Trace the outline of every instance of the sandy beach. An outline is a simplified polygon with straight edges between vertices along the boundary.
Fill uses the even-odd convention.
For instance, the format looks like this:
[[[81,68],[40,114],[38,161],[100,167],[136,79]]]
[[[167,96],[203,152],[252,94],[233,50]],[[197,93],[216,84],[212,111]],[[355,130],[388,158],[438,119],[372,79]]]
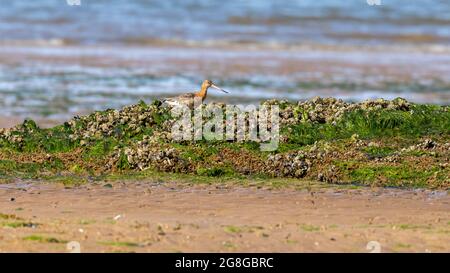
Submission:
[[[72,241],[80,242],[82,252],[273,252],[371,252],[366,247],[370,241],[379,242],[381,252],[450,252],[450,198],[445,191],[411,190],[401,190],[374,188],[352,189],[318,189],[310,192],[288,189],[278,190],[222,184],[212,186],[187,184],[182,182],[128,181],[109,184],[93,184],[65,189],[64,185],[38,182],[21,182],[0,185],[0,252],[68,252],[66,244]]]

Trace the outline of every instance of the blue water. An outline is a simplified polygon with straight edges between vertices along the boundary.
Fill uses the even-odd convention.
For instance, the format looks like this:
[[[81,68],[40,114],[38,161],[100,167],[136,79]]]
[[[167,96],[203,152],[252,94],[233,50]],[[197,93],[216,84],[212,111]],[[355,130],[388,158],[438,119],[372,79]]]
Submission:
[[[0,39],[46,39],[59,38],[81,43],[123,43],[128,41],[148,39],[205,40],[215,40],[275,42],[297,43],[305,40],[329,43],[347,43],[363,42],[348,36],[356,33],[373,36],[382,35],[411,35],[426,34],[434,37],[441,42],[450,42],[450,1],[442,0],[382,0],[381,6],[370,6],[363,0],[280,0],[164,0],[149,1],[97,0],[81,0],[81,6],[68,6],[65,0],[41,0],[37,1],[19,0],[12,1],[1,0],[0,19]],[[373,39],[371,42],[383,43],[390,41]]]
[[[307,99],[317,95],[338,97],[351,101],[382,97],[387,99],[401,96],[413,101],[450,104],[450,0],[381,0],[381,6],[369,6],[365,0],[244,0],[167,0],[163,1],[81,0],[81,6],[69,6],[65,0],[14,1],[0,0],[0,116],[43,117],[64,120],[76,114],[113,107],[117,108],[141,99],[149,100],[197,89],[202,79],[209,78],[231,91],[231,95],[212,94],[213,98],[230,102],[255,102],[266,98]]]

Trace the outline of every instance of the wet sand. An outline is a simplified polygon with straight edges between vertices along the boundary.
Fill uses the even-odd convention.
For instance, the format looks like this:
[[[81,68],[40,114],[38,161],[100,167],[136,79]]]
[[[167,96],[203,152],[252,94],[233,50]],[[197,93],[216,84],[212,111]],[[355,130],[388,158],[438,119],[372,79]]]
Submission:
[[[212,185],[195,185],[178,182],[131,181],[108,184],[92,184],[69,188],[62,185],[36,182],[7,184],[0,185],[0,252],[67,252],[66,242],[79,241],[82,252],[303,252],[369,252],[366,245],[371,241],[379,242],[382,252],[450,252],[450,198],[447,192],[436,192],[420,190],[401,190],[372,188],[356,189],[319,189],[312,192],[289,189],[273,190],[224,184]]]
[[[0,128],[10,128],[22,123],[26,118],[27,117],[23,117],[13,116],[15,117],[7,116],[0,116]],[[63,121],[47,118],[38,118],[34,121],[42,128],[49,128],[57,125],[61,123]]]

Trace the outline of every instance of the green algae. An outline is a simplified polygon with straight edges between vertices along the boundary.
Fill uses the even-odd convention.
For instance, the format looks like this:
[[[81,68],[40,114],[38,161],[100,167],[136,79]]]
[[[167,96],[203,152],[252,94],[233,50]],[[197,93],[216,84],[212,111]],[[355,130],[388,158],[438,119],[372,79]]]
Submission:
[[[341,117],[328,120],[311,120],[311,108],[284,101],[279,104],[282,111],[292,109],[294,122],[282,123],[281,132],[285,139],[274,152],[261,152],[259,143],[252,141],[240,142],[220,141],[174,142],[158,139],[153,145],[162,149],[171,148],[175,149],[181,161],[191,167],[165,175],[155,169],[144,171],[133,169],[124,150],[147,137],[154,136],[167,131],[167,122],[171,120],[170,112],[160,107],[160,102],[156,101],[150,104],[141,101],[130,111],[147,113],[143,120],[135,124],[112,122],[108,131],[96,131],[86,138],[75,137],[85,131],[94,123],[109,119],[115,115],[117,110],[110,109],[94,113],[48,129],[39,128],[33,120],[26,120],[20,125],[10,130],[8,138],[0,136],[0,180],[7,181],[12,178],[29,179],[45,179],[70,185],[81,184],[91,180],[111,179],[116,176],[125,179],[156,176],[178,179],[188,172],[204,183],[215,183],[228,180],[240,181],[253,180],[264,181],[273,188],[293,183],[294,179],[275,179],[256,168],[243,171],[237,168],[255,162],[264,162],[271,154],[304,153],[304,158],[321,153],[327,154],[324,159],[314,161],[304,180],[311,181],[328,174],[322,171],[336,165],[336,179],[324,179],[328,183],[405,187],[450,188],[450,173],[447,160],[450,156],[447,146],[450,141],[450,112],[447,106],[411,104],[406,108],[393,109],[388,107],[377,107],[365,109],[357,108],[344,112]],[[417,148],[412,150],[408,148],[420,144],[425,139],[431,139],[440,145],[438,149]],[[118,155],[112,168],[104,168],[117,151]],[[235,152],[235,158],[221,158],[222,153]],[[69,155],[77,157],[76,163]],[[367,145],[371,141],[378,145]]]

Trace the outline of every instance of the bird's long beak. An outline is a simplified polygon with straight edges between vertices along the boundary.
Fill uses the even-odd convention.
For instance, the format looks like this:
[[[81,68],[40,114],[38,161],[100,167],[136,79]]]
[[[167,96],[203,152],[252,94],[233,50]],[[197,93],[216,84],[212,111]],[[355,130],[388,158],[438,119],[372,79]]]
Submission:
[[[213,84],[210,86],[221,91],[225,93],[229,93],[229,92]]]

